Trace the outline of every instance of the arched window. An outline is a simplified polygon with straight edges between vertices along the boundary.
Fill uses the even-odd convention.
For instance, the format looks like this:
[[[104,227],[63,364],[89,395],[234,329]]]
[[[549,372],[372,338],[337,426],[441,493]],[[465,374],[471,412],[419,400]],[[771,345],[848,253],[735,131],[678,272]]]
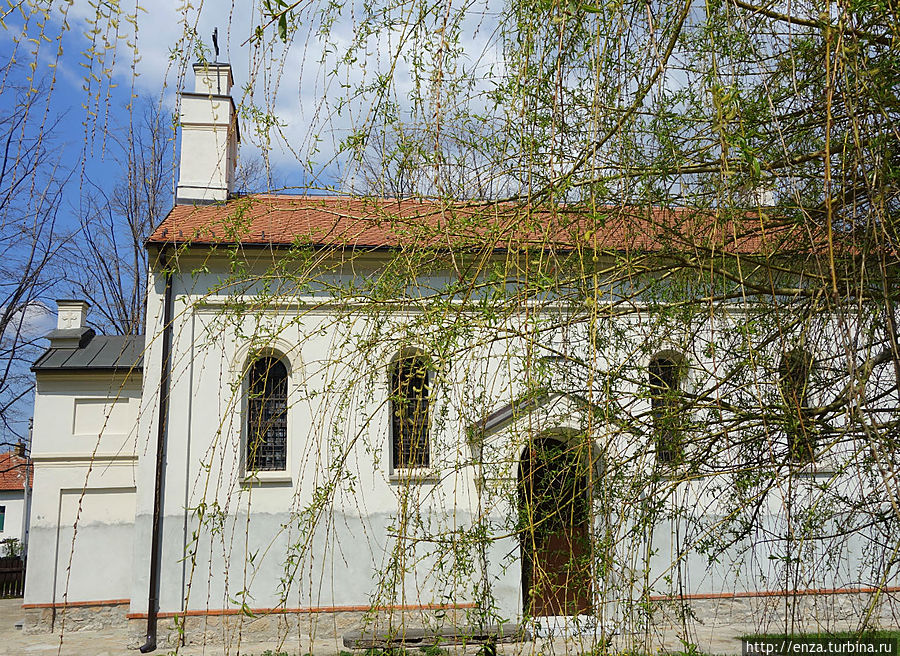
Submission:
[[[648,368],[648,381],[651,393],[651,402],[655,444],[658,462],[671,463],[679,461],[682,455],[681,432],[681,399],[680,394],[681,360],[674,355],[661,354],[653,357]]]
[[[428,432],[430,381],[430,373],[428,359],[423,355],[413,355],[403,356],[393,362],[390,368],[390,405],[391,423],[392,465],[395,470],[400,469],[430,466],[430,448]]]
[[[252,363],[248,372],[247,389],[247,453],[246,466],[247,470],[265,471],[286,469],[287,449],[287,369],[279,359],[274,357],[260,357]]]
[[[779,368],[779,385],[785,405],[786,413],[786,431],[788,439],[789,455],[794,462],[810,462],[814,459],[816,442],[812,424],[808,412],[808,401],[807,396],[813,359],[810,353],[801,348],[794,348],[783,355]]]

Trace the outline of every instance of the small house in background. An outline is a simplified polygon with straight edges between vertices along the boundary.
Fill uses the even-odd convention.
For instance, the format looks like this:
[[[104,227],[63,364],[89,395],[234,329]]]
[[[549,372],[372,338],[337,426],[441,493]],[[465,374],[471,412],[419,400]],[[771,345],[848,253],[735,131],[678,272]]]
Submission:
[[[30,490],[32,485],[33,472],[30,461],[24,454],[24,445],[20,444],[13,450],[0,455],[0,557],[11,555],[24,555],[27,547],[29,517],[31,506]],[[9,540],[16,540],[19,544],[11,544]]]

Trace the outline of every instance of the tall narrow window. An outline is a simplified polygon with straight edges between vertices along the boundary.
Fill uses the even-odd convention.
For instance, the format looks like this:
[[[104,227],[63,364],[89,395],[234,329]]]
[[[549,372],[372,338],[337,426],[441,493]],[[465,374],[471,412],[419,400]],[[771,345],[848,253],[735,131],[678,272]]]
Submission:
[[[662,463],[672,463],[680,460],[682,453],[681,435],[680,362],[674,357],[659,354],[651,360],[648,373],[650,391],[655,444],[658,461]]]
[[[390,401],[392,441],[392,464],[394,469],[400,469],[430,466],[430,448],[428,432],[429,398],[429,370],[427,357],[420,355],[403,356],[393,363],[390,370]]]
[[[0,506],[0,532],[4,532],[5,516],[5,510],[6,510],[5,506]]]
[[[812,424],[809,416],[807,396],[810,376],[813,360],[811,354],[801,348],[794,348],[783,355],[779,369],[779,384],[786,408],[786,429],[790,459],[797,462],[810,462],[814,459],[816,442]]]
[[[253,362],[248,373],[247,432],[247,470],[286,470],[287,433],[287,369],[279,359],[272,357],[262,357]]]

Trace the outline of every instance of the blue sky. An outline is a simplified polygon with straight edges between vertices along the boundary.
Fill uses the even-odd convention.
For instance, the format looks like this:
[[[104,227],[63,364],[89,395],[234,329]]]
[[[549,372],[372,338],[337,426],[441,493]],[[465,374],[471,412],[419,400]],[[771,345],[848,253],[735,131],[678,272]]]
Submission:
[[[34,64],[36,80],[52,86],[49,115],[66,117],[62,147],[67,161],[105,179],[112,173],[105,145],[108,131],[129,125],[128,109],[133,99],[158,105],[169,116],[176,111],[176,93],[181,88],[193,89],[191,65],[202,52],[212,59],[212,31],[218,27],[221,60],[233,66],[235,83],[233,95],[240,107],[271,116],[278,127],[263,135],[248,114],[241,119],[241,155],[246,158],[266,157],[277,180],[294,192],[348,189],[349,171],[340,143],[358,129],[369,126],[373,115],[373,92],[354,93],[387,73],[391,78],[390,101],[404,105],[417,85],[409,61],[412,25],[424,20],[428,32],[443,16],[411,17],[415,5],[391,4],[390,17],[396,27],[360,37],[360,26],[373,6],[366,0],[346,0],[340,3],[300,3],[291,14],[296,18],[289,44],[282,43],[268,18],[259,14],[258,2],[199,2],[196,7],[176,0],[155,0],[139,10],[125,2],[119,3],[123,16],[114,22],[93,8],[86,0],[76,0],[71,6],[61,2],[46,16],[5,15],[5,30],[0,30],[0,52],[7,60],[12,53],[23,69]],[[467,72],[503,70],[492,26],[495,0],[482,0],[484,4],[466,5],[465,39],[459,61]],[[267,26],[259,48],[248,38],[260,24]],[[427,69],[429,53],[415,51],[421,67]],[[354,43],[360,47],[351,59],[342,57]],[[340,13],[332,21],[323,13],[328,6]]]
[[[211,10],[190,17],[178,13],[175,2],[157,2],[149,12],[140,12],[137,26],[121,19],[118,37],[106,37],[114,47],[102,47],[111,22],[100,20],[101,32],[92,32],[92,8],[84,1],[67,8],[67,16],[58,11],[45,18],[12,14],[5,16],[5,30],[0,28],[0,58],[9,63],[0,83],[0,116],[19,114],[22,92],[30,84],[39,91],[26,117],[25,129],[30,138],[42,135],[54,168],[41,173],[42,180],[51,175],[64,184],[58,207],[58,235],[71,234],[79,225],[82,194],[95,186],[108,193],[122,176],[114,137],[127,140],[132,119],[137,121],[147,105],[156,105],[166,117],[176,112],[176,91],[183,86],[192,89],[189,64],[196,59],[191,28],[195,28],[209,47],[213,28],[218,25],[223,52],[220,59],[233,61],[236,81],[235,97],[240,101],[249,68],[248,58],[239,56],[248,48],[233,44],[232,36],[238,29],[247,34],[250,16],[230,30],[227,17],[217,16],[215,21],[204,18]],[[53,299],[70,295],[64,281],[43,290],[40,303],[29,308],[22,328],[27,341],[45,334],[55,326]],[[308,179],[308,173],[278,145],[270,150],[274,176],[298,188]],[[33,400],[29,393],[16,403],[17,420],[11,431],[0,425],[0,448],[25,434]],[[32,381],[26,362],[17,362],[15,388],[4,390],[6,397],[18,396],[18,389]],[[253,130],[244,129],[243,157],[260,157],[260,147],[253,143]],[[323,186],[340,184],[339,171],[334,166],[324,167]],[[174,132],[168,149],[173,163],[177,163],[177,143]],[[64,276],[65,262],[60,262],[54,276]],[[35,358],[37,350],[26,352],[26,361]],[[92,58],[87,55],[92,46],[99,55]],[[281,109],[289,114],[289,102]]]
[[[58,4],[47,15],[7,13],[0,28],[0,57],[9,64],[0,82],[0,116],[17,114],[23,91],[30,85],[39,90],[24,127],[32,138],[41,134],[52,158],[52,177],[65,182],[60,199],[57,228],[60,235],[72,234],[80,224],[82,194],[95,188],[109,193],[122,175],[115,138],[128,140],[130,127],[149,104],[157,106],[164,117],[175,115],[179,89],[193,90],[191,64],[204,54],[212,60],[212,31],[219,28],[220,60],[233,64],[235,87],[232,93],[237,103],[276,116],[277,131],[261,135],[251,119],[241,118],[241,158],[267,158],[274,180],[291,193],[318,193],[344,189],[344,172],[338,160],[339,143],[352,128],[354,121],[368,112],[364,100],[355,108],[336,113],[328,104],[331,79],[322,71],[336,62],[320,55],[328,50],[313,33],[314,20],[298,28],[297,38],[287,47],[268,29],[265,48],[255,49],[246,41],[261,18],[232,8],[223,14],[218,3],[201,3],[199,9],[184,10],[176,0],[156,0],[130,18],[127,3],[122,3],[124,15],[113,20],[83,0]],[[29,308],[22,330],[26,339],[34,340],[55,327],[54,299],[72,295],[64,281],[42,291],[40,302]],[[11,430],[0,425],[0,448],[24,435],[33,404],[31,393],[16,401],[16,421]],[[32,349],[16,367],[16,389],[0,390],[6,397],[19,395],[19,388],[34,381],[26,368],[40,351]],[[331,53],[339,51],[353,32],[349,25],[336,27],[330,32]],[[177,165],[179,144],[174,130],[168,148],[173,166]],[[353,70],[343,81],[352,82],[361,75]],[[59,266],[63,276],[66,263],[60,261]]]
[[[277,116],[278,131],[265,141],[248,117],[242,118],[242,157],[260,157],[264,149],[277,179],[297,193],[310,181],[319,189],[340,188],[342,172],[335,158],[340,139],[348,133],[355,118],[348,112],[341,119],[322,107],[329,83],[321,74],[322,66],[309,54],[316,51],[316,39],[301,26],[294,43],[287,47],[271,37],[261,55],[246,40],[260,19],[236,10],[223,14],[216,3],[207,3],[195,11],[180,11],[178,1],[160,0],[138,13],[136,25],[120,18],[117,36],[104,16],[97,22],[95,10],[82,0],[70,6],[66,15],[54,10],[45,21],[13,15],[6,16],[6,30],[0,32],[0,54],[5,62],[14,57],[19,66],[11,77],[21,80],[31,65],[35,65],[35,83],[49,89],[49,117],[62,117],[64,129],[57,131],[58,151],[73,169],[83,165],[90,176],[105,180],[116,173],[111,167],[107,138],[108,132],[129,126],[129,107],[152,102],[169,115],[176,111],[176,90],[193,88],[190,64],[197,60],[201,48],[212,59],[212,29],[219,28],[220,60],[232,63],[236,87],[232,92],[237,102]],[[341,43],[340,29],[334,29],[330,38]],[[0,102],[7,103],[10,95],[4,92]]]
[[[109,193],[122,174],[113,137],[127,139],[130,127],[147,105],[156,105],[164,116],[175,116],[178,90],[194,88],[190,65],[203,54],[212,59],[212,31],[218,28],[221,53],[218,59],[232,64],[235,82],[233,97],[244,111],[270,116],[275,128],[266,133],[246,114],[241,119],[242,159],[266,158],[276,184],[290,193],[321,193],[350,190],[358,184],[341,149],[342,140],[373,121],[373,100],[371,92],[353,93],[388,72],[393,76],[387,98],[403,107],[415,84],[408,59],[410,18],[401,2],[395,9],[398,27],[367,35],[356,43],[361,46],[355,59],[342,57],[356,40],[360,18],[370,9],[366,0],[351,0],[331,6],[341,14],[323,31],[321,10],[326,4],[304,3],[295,10],[294,38],[286,46],[270,24],[265,31],[262,47],[254,47],[248,38],[266,18],[253,13],[255,2],[201,2],[195,10],[176,0],[156,0],[139,10],[123,1],[121,17],[102,16],[106,3],[93,7],[85,0],[55,4],[48,14],[0,13],[0,58],[11,63],[0,81],[0,116],[16,112],[17,88],[32,83],[40,92],[27,120],[29,134],[44,134],[56,166],[53,175],[66,182],[59,205],[60,235],[78,228],[82,193],[94,186]],[[462,60],[473,66],[491,68],[498,61],[490,30],[483,25],[490,0],[475,8]],[[54,316],[37,307],[27,323],[30,338],[45,333],[53,324]],[[47,308],[53,309],[53,299],[70,295],[65,289],[50,289],[41,297]],[[168,147],[174,167],[178,161],[178,140],[174,130]],[[20,404],[22,416],[29,414],[29,397]]]

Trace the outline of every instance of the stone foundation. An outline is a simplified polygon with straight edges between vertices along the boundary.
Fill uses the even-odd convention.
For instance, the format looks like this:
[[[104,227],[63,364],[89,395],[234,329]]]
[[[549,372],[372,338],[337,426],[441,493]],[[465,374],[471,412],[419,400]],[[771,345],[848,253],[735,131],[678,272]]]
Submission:
[[[83,604],[53,607],[33,608],[24,608],[24,619],[23,632],[28,633],[34,633],[92,631],[102,630],[112,627],[121,627],[126,625],[129,606],[127,602],[120,604]]]

